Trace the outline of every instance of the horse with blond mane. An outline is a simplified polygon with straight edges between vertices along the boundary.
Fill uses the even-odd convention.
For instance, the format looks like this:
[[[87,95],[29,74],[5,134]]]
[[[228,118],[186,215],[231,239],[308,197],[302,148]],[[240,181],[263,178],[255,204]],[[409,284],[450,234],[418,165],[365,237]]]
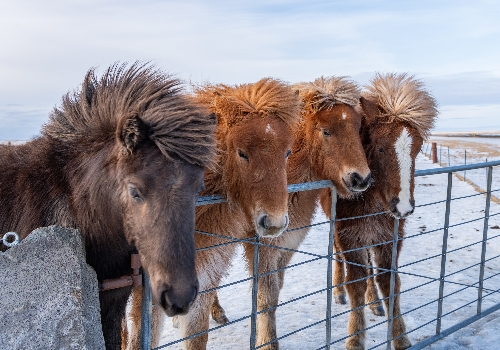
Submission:
[[[349,298],[351,310],[348,325],[348,334],[352,335],[346,340],[346,349],[364,349],[366,324],[364,314],[365,292],[369,302],[376,306],[376,290],[367,292],[369,255],[378,270],[375,279],[383,298],[387,311],[389,307],[390,279],[394,218],[400,219],[398,235],[397,258],[400,254],[404,235],[405,218],[413,213],[415,205],[413,196],[414,186],[415,158],[433,126],[437,113],[436,102],[425,89],[423,83],[412,76],[392,73],[384,75],[376,74],[360,101],[365,116],[362,131],[362,139],[369,165],[375,182],[359,199],[339,199],[337,206],[337,219],[344,219],[382,212],[388,213],[336,222],[335,237],[335,248],[345,260],[346,273],[344,277],[344,266],[336,260],[334,284],[340,286],[335,288],[336,302],[345,300],[343,285],[344,281]],[[396,272],[395,276],[392,342],[395,349],[407,349],[412,344],[406,334],[406,328],[400,309],[400,278]],[[329,215],[331,206],[331,196],[329,191],[324,190],[321,197],[321,203],[324,211]],[[361,247],[371,245],[370,251]]]
[[[366,190],[371,182],[371,176],[359,135],[363,116],[357,111],[360,95],[360,89],[354,82],[346,77],[320,77],[313,82],[296,84],[293,88],[299,92],[302,100],[302,114],[301,121],[294,133],[293,150],[287,167],[288,183],[292,184],[330,179],[336,186],[341,197],[350,198]],[[279,303],[279,294],[284,282],[285,270],[293,255],[308,233],[308,228],[295,230],[309,225],[311,221],[320,196],[320,190],[294,192],[289,199],[290,225],[291,230],[278,237],[263,239],[262,242],[273,247],[260,247],[259,268],[259,282],[257,312],[265,311],[257,315],[257,337],[256,346],[262,346],[262,349],[278,349],[276,322],[276,307]],[[224,312],[216,298],[212,311],[215,320],[226,321]],[[252,245],[245,245],[245,255],[249,268],[249,272],[253,272],[253,257],[254,251]],[[275,247],[283,247],[292,250],[281,250]],[[269,274],[270,271],[280,271]]]

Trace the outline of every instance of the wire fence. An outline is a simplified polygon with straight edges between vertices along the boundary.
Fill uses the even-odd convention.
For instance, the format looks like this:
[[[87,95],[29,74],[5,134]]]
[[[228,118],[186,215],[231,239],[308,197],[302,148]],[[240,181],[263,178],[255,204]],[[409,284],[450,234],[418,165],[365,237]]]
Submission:
[[[402,296],[402,312],[400,316],[405,318],[407,327],[406,334],[411,336],[415,343],[410,349],[421,349],[480,319],[500,309],[500,263],[500,231],[496,234],[490,234],[489,219],[498,216],[500,212],[490,212],[491,195],[500,192],[500,186],[492,187],[495,167],[500,166],[500,161],[415,171],[415,176],[422,179],[419,185],[426,186],[425,180],[431,176],[442,176],[444,193],[436,193],[433,199],[417,206],[415,215],[419,215],[419,210],[434,213],[431,217],[418,217],[424,224],[418,228],[418,232],[407,230],[405,238],[398,237],[399,220],[394,218],[394,228],[391,240],[352,250],[359,250],[392,243],[392,267],[388,269],[366,265],[374,272],[364,279],[387,273],[391,275],[388,316],[383,318],[369,317],[368,327],[360,331],[372,334],[367,338],[366,349],[391,348],[393,315],[395,277],[398,273],[402,281],[401,290],[397,295]],[[254,244],[254,270],[252,276],[236,280],[199,293],[203,294],[248,283],[252,285],[251,300],[239,304],[247,312],[223,325],[214,326],[206,331],[185,338],[172,340],[155,349],[162,349],[178,345],[185,340],[228,327],[241,325],[242,321],[250,322],[250,330],[246,345],[240,344],[240,348],[258,349],[275,342],[298,337],[303,340],[314,333],[315,345],[303,343],[295,348],[308,349],[326,349],[341,348],[348,337],[346,326],[347,315],[353,310],[334,305],[332,291],[337,285],[333,285],[333,262],[337,260],[350,264],[354,263],[343,260],[341,253],[333,251],[336,204],[336,189],[329,180],[309,183],[289,185],[289,192],[294,192],[325,188],[330,188],[333,194],[331,220],[321,217],[308,227],[313,231],[323,231],[322,241],[316,241],[315,247],[320,246],[325,250],[312,249],[313,245],[294,250],[261,242],[259,237],[241,240],[208,232],[196,232],[226,239],[224,244]],[[308,284],[307,278],[294,281],[294,295],[274,306],[265,310],[257,311],[258,278],[287,270],[287,279],[292,270],[314,264],[315,275],[321,275],[322,286]],[[256,346],[257,315],[299,303],[307,303],[313,297],[323,316],[316,315],[317,319],[305,318],[286,329],[282,327],[278,329],[278,338]],[[283,269],[258,274],[259,250],[262,246],[291,251],[300,257]],[[453,173],[476,171],[486,174],[485,189],[475,194],[453,193]],[[151,293],[148,281],[145,274],[143,297],[141,336],[141,349],[151,349]],[[465,202],[469,205],[473,202],[482,204],[473,210],[477,217],[467,217],[452,208]],[[216,195],[199,198],[197,206],[225,202],[224,198]],[[398,266],[396,260],[397,242],[405,240],[405,244]],[[418,254],[411,254],[423,244],[428,246]],[[371,215],[388,215],[385,211]],[[218,249],[217,245],[203,249]],[[317,340],[320,333],[323,340]],[[286,283],[282,293],[288,288]],[[377,301],[363,305],[369,306]]]
[[[487,153],[472,149],[463,149],[452,147],[437,143],[437,158],[439,165],[448,167],[471,164],[499,160],[500,158],[490,154],[489,159]],[[487,186],[487,168],[478,168],[476,169],[465,170],[456,173],[456,175],[460,180],[465,181],[474,186],[478,189],[485,190]],[[500,187],[500,171],[498,171],[499,167],[497,167],[493,175],[492,182],[493,189]],[[424,143],[422,147],[423,154],[431,158],[432,143]],[[497,201],[496,195],[492,200]]]

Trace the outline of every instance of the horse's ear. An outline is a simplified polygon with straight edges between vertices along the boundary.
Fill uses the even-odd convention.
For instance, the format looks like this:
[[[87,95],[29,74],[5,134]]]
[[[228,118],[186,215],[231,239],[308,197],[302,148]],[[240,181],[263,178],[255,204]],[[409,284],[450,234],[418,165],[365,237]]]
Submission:
[[[380,114],[380,112],[376,104],[371,101],[364,98],[365,97],[360,97],[360,104],[363,111],[364,117],[368,123],[369,124],[371,124],[375,122]]]
[[[124,116],[120,119],[117,128],[117,138],[120,143],[129,153],[133,153],[142,142],[147,139],[148,135],[148,127],[136,113],[132,113]]]

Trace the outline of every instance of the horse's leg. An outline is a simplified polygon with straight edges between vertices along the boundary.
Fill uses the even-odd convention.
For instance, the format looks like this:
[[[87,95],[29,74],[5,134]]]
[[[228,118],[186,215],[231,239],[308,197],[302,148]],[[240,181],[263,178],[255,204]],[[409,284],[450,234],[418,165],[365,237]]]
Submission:
[[[333,282],[334,286],[336,286],[333,290],[334,300],[335,298],[335,303],[340,304],[347,304],[346,296],[346,292],[344,286],[345,276],[345,272],[344,263],[338,260],[344,260],[343,254],[337,254],[334,261],[334,271]],[[334,252],[338,253],[339,251],[338,247],[334,244]]]
[[[209,321],[210,307],[213,301],[214,293],[206,293],[197,296],[187,315],[178,316],[178,320],[182,338],[205,331],[209,329]],[[206,349],[208,340],[208,333],[203,334],[189,339],[183,342],[183,348],[187,350],[201,350]]]
[[[362,249],[357,251],[346,253],[344,254],[346,262],[346,283],[345,287],[349,296],[350,305],[351,311],[349,315],[348,328],[348,333],[350,336],[346,341],[346,349],[354,350],[358,350],[364,349],[365,341],[366,336],[364,330],[366,327],[364,312],[365,298],[365,294],[367,286],[366,278],[367,276],[367,269],[362,266],[358,266],[351,263],[366,265],[368,260],[366,250]]]
[[[160,346],[161,332],[163,328],[165,320],[167,317],[165,313],[162,308],[158,305],[154,305],[152,308],[151,329],[151,347],[156,348]]]
[[[229,322],[228,318],[226,316],[225,311],[221,305],[220,304],[218,297],[217,291],[212,292],[215,294],[214,298],[214,302],[213,302],[211,311],[212,319],[218,323],[219,324],[225,324]]]
[[[367,290],[365,295],[366,301],[375,316],[384,316],[385,314],[383,306],[378,295],[377,288],[374,281],[374,274],[375,268],[372,266],[368,270],[370,276],[367,281]],[[372,265],[373,265],[373,260],[371,259],[369,260],[372,261]]]
[[[131,287],[125,287],[102,292],[99,293],[99,297],[101,310],[101,318],[102,328],[106,349],[113,349],[114,350],[121,349],[122,342],[121,335],[122,321],[125,316],[126,307],[128,298],[131,292]]]
[[[393,320],[392,336],[394,338],[398,337],[398,339],[393,340],[393,345],[396,350],[411,348],[411,343],[406,334],[406,327],[403,319],[401,315],[400,304],[400,297],[398,294],[400,291],[400,280],[399,275],[395,273],[394,297]],[[392,244],[388,244],[373,248],[374,255],[373,257],[377,265],[381,269],[386,269],[390,270],[391,268]],[[390,273],[386,272],[387,273],[382,273],[376,276],[376,281],[379,287],[385,303],[386,307],[389,313],[389,299],[388,299],[390,292]],[[398,248],[398,257],[401,245],[401,243]]]
[[[139,286],[132,289],[132,292],[130,298],[130,312],[129,314],[131,327],[129,328],[127,333],[127,337],[122,337],[122,350],[134,350],[140,348],[140,339],[141,319],[142,291],[142,287]],[[124,325],[128,328],[126,324]]]
[[[265,310],[269,308],[274,307],[278,304],[280,285],[281,283],[279,273],[273,273],[268,275],[259,277],[258,285],[257,306],[257,311]],[[259,346],[271,342],[277,338],[276,325],[276,310],[275,308],[257,316],[256,339],[256,345]],[[278,269],[278,256],[281,252],[273,248],[259,247],[259,265],[258,269],[261,274]],[[248,262],[249,271],[252,276],[253,272],[253,264],[254,246],[249,244],[245,246],[245,255]],[[260,349],[267,350],[275,350],[279,349],[279,343],[275,341]]]
[[[128,334],[127,317],[124,317],[122,320],[121,333],[121,349],[123,350],[127,350],[128,338]]]

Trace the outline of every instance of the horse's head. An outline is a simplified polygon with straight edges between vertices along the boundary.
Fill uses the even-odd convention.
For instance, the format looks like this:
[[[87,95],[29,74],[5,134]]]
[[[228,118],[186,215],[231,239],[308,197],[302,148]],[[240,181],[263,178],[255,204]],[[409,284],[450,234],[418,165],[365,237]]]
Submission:
[[[359,103],[360,90],[357,84],[345,77],[321,77],[310,83],[300,83],[295,85],[303,101],[303,119],[296,145],[309,154],[313,174],[320,179],[329,179],[334,183],[341,197],[350,197],[367,189],[372,181],[363,147],[359,136],[362,116],[356,109]],[[305,144],[300,140],[304,137]]]
[[[375,189],[381,197],[383,205],[394,217],[402,219],[412,214],[415,208],[414,193],[414,183],[415,159],[423,143],[423,138],[417,130],[406,123],[397,120],[389,121],[380,117],[380,111],[375,104],[361,97],[361,104],[366,116],[366,130],[364,126],[364,142],[367,146],[369,165],[375,179]]]
[[[286,167],[287,159],[291,152],[293,140],[290,128],[281,120],[274,118],[257,118],[242,122],[232,127],[227,136],[227,158],[225,173],[228,197],[232,203],[237,203],[253,225],[258,235],[265,237],[279,236],[287,227],[289,222],[287,200],[288,200]]]
[[[307,136],[311,145],[312,166],[319,178],[332,180],[335,185],[341,197],[348,197],[366,190],[372,182],[371,174],[360,138],[361,116],[353,107],[345,104],[338,104],[331,108],[320,110],[309,118]]]
[[[220,162],[224,191],[231,205],[240,209],[245,215],[249,223],[260,237],[274,237],[279,235],[287,228],[289,221],[286,164],[293,144],[292,127],[298,120],[300,101],[298,96],[284,83],[271,79],[263,79],[256,83],[233,87],[219,86],[215,94],[211,92],[212,105],[217,113],[219,124],[217,135],[222,158]]]
[[[118,168],[118,177],[125,233],[129,243],[135,246],[139,253],[143,267],[150,276],[153,297],[156,302],[163,307],[169,316],[186,313],[198,293],[198,282],[195,267],[195,248],[194,237],[195,215],[195,203],[199,192],[203,185],[203,166],[193,165],[174,155],[167,156],[160,149],[154,139],[154,131],[137,114],[130,114],[121,118],[117,128]]]
[[[372,80],[360,102],[366,117],[366,127],[363,127],[363,142],[366,144],[370,166],[376,183],[375,187],[381,196],[382,202],[395,218],[404,218],[413,213],[415,205],[413,196],[414,186],[415,159],[422,145],[424,138],[428,136],[438,113],[436,101],[425,89],[423,82],[405,74],[390,73],[383,75],[378,72]]]

